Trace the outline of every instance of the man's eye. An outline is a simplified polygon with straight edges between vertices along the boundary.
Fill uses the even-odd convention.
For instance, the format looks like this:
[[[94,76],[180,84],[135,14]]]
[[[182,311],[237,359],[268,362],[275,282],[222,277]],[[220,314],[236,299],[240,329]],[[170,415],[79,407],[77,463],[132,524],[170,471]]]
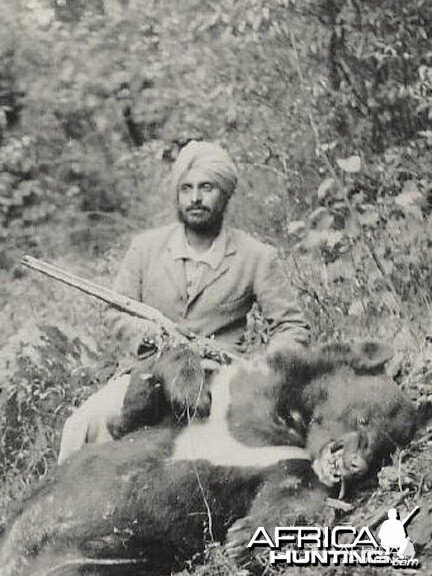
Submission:
[[[214,185],[211,183],[203,183],[201,187],[203,191],[208,192],[212,191],[214,189]]]
[[[184,184],[180,186],[180,192],[186,192],[190,191],[192,187],[191,186],[187,184]]]

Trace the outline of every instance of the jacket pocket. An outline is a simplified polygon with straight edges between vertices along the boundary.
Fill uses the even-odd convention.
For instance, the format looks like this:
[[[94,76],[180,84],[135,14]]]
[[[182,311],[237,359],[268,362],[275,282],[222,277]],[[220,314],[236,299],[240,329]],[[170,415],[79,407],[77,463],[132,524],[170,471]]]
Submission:
[[[252,307],[252,296],[246,293],[234,298],[229,298],[223,302],[218,304],[217,308],[223,311],[229,311],[235,309],[241,309],[245,307]]]

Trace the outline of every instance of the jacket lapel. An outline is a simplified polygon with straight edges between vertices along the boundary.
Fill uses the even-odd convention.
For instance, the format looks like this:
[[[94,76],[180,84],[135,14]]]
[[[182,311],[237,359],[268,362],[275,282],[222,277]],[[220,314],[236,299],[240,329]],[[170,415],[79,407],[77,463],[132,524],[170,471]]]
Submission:
[[[224,257],[220,265],[215,269],[208,267],[205,268],[205,272],[203,274],[195,292],[190,295],[187,303],[188,307],[202,294],[205,289],[206,289],[228,271],[230,266],[230,256],[236,252],[235,246],[232,238],[227,229],[227,236]]]
[[[175,255],[178,250],[179,243],[181,240],[181,231],[179,231],[179,227],[175,227],[172,235],[162,255],[163,262],[162,263],[172,282],[174,288],[184,302],[187,300],[187,290],[184,260],[181,258],[176,258]]]
[[[189,306],[201,295],[203,291],[223,275],[226,273],[229,268],[229,263],[225,261],[215,270],[210,269],[206,271],[201,278],[201,280],[197,287],[196,291],[190,295],[187,305]]]

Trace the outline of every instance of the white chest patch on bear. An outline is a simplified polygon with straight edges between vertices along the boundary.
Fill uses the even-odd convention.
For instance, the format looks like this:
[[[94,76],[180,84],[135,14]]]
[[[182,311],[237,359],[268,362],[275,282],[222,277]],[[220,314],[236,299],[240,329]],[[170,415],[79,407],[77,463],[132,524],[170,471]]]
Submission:
[[[171,460],[205,460],[216,466],[265,468],[284,460],[311,460],[308,454],[303,448],[288,446],[276,446],[254,447],[246,446],[234,439],[229,431],[227,418],[230,404],[230,382],[236,371],[236,366],[231,366],[222,369],[216,377],[212,387],[212,405],[210,417],[204,423],[193,423],[184,430],[176,440]]]

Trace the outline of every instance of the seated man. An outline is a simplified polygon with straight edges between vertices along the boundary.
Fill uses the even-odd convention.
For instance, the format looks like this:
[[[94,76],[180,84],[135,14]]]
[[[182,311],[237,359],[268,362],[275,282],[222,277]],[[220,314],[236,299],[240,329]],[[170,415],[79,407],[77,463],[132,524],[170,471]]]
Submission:
[[[176,195],[178,222],[170,225],[145,231],[134,239],[121,265],[114,287],[120,293],[154,307],[177,324],[180,331],[203,337],[212,337],[220,346],[233,352],[242,352],[241,343],[246,328],[247,316],[254,302],[258,303],[264,317],[268,322],[272,348],[285,344],[302,345],[308,342],[309,328],[293,297],[274,248],[262,243],[243,232],[229,227],[223,221],[229,201],[237,185],[236,167],[227,153],[216,143],[192,141],[182,149],[173,167],[172,176],[173,188]],[[73,414],[67,422],[63,435],[59,462],[63,461],[86,441],[105,441],[108,436],[105,429],[106,420],[120,413],[127,387],[123,379],[120,388],[110,383]],[[97,431],[90,432],[93,414]],[[131,330],[138,323],[126,318]]]

